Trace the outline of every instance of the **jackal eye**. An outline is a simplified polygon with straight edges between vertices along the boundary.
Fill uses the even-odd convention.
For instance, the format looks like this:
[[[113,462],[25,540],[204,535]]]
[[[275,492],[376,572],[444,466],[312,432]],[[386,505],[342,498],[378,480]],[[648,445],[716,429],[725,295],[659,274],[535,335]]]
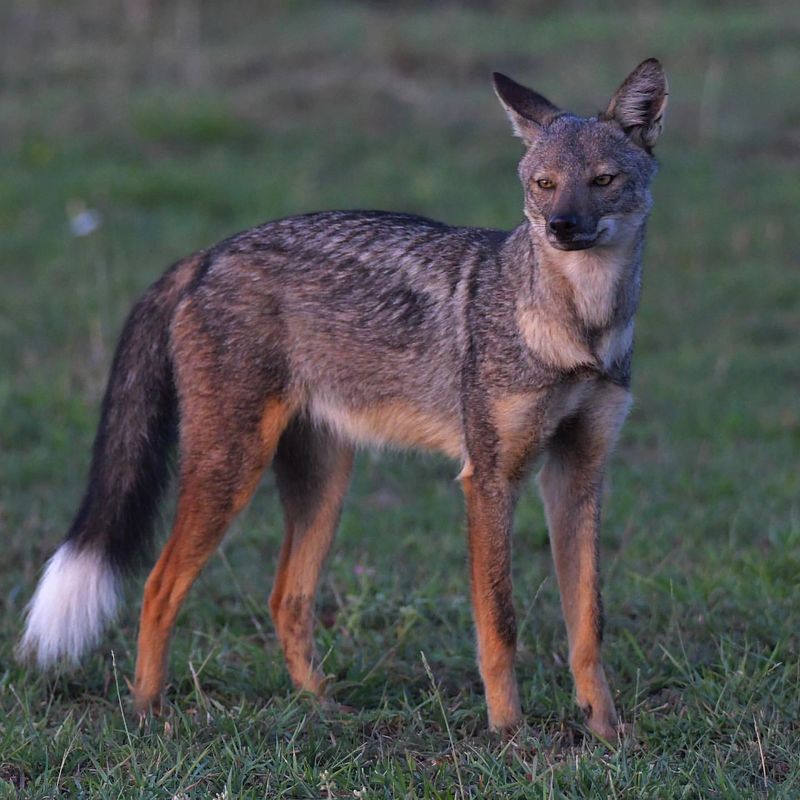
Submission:
[[[545,178],[541,178],[536,180],[537,186],[542,189],[554,189],[555,185],[553,181],[549,179]]]
[[[598,186],[608,186],[613,180],[615,176],[610,174],[603,174],[594,178],[593,183]]]

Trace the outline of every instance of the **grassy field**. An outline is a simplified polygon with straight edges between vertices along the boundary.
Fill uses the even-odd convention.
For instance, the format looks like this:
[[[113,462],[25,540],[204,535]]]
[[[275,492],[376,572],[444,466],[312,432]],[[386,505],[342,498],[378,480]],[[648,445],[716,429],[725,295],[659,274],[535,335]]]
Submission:
[[[481,6],[359,4],[176,2],[148,16],[146,3],[8,1],[0,16],[0,797],[175,798],[453,798],[735,798],[800,796],[800,375],[800,179],[799,16],[789,3],[600,5],[581,13],[546,1]],[[133,299],[174,259],[236,230],[288,213],[335,207],[378,207],[422,213],[456,223],[511,227],[521,218],[521,192],[514,172],[519,149],[489,88],[489,73],[500,68],[580,113],[594,113],[636,62],[652,54],[664,60],[672,93],[649,240],[635,363],[636,403],[614,460],[603,534],[607,661],[620,711],[636,733],[615,751],[587,737],[571,696],[565,638],[540,504],[532,484],[519,506],[514,565],[520,628],[519,674],[527,726],[510,740],[490,736],[473,650],[462,505],[453,464],[431,457],[362,454],[320,599],[318,642],[340,701],[359,710],[351,714],[329,712],[292,691],[265,607],[282,530],[271,477],[196,585],[178,623],[171,663],[170,709],[140,725],[128,706],[141,580],[132,586],[126,615],[79,671],[42,678],[14,662],[13,647],[38,571],[63,534],[78,501],[115,336]],[[80,237],[77,228],[88,210],[100,227]]]

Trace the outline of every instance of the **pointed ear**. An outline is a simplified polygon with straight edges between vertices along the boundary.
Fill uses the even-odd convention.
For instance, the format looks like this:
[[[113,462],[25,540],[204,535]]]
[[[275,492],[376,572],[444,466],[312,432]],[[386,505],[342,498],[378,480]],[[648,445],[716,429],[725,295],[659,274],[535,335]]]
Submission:
[[[651,58],[643,62],[631,73],[613,96],[603,118],[616,120],[634,142],[649,152],[655,144],[663,128],[663,120],[668,98],[668,84],[663,68],[658,60]]]
[[[493,80],[494,89],[512,124],[514,134],[522,139],[526,145],[531,145],[541,131],[542,127],[562,112],[543,96],[517,83],[508,77],[500,73],[493,73]]]

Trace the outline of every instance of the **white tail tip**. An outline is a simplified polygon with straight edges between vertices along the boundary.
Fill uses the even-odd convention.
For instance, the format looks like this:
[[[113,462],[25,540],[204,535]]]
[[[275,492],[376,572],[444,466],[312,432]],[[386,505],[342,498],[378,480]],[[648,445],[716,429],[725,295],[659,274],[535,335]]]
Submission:
[[[42,670],[59,661],[76,663],[84,652],[98,642],[104,629],[116,616],[119,598],[119,582],[112,568],[99,554],[89,551],[79,551],[67,542],[60,547],[49,561],[27,610],[25,630],[17,651],[21,657],[33,659]]]

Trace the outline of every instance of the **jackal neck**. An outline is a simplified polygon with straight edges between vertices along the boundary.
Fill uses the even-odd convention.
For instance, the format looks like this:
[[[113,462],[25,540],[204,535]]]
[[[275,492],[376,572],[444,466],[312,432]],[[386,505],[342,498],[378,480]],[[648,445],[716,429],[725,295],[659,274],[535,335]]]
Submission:
[[[512,258],[517,279],[516,308],[517,324],[524,339],[532,351],[544,361],[561,369],[571,369],[596,364],[597,358],[593,352],[593,341],[612,328],[624,328],[629,324],[635,312],[639,297],[642,230],[615,245],[578,251],[558,251],[539,238],[527,220],[510,234],[507,246]]]

